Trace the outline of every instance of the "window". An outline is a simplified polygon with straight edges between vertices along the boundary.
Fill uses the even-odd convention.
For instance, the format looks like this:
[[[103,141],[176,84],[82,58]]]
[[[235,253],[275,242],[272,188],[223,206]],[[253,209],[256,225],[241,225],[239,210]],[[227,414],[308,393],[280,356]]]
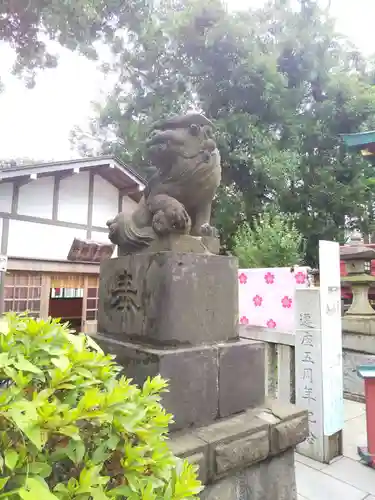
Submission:
[[[86,320],[90,321],[97,320],[98,301],[99,293],[99,279],[96,277],[89,277],[88,282],[87,294],[86,311]]]
[[[41,295],[42,275],[34,273],[21,274],[21,273],[10,273],[5,275],[4,298],[4,308],[5,312],[11,311],[18,312],[23,312],[27,311],[34,316],[39,316],[41,303]]]
[[[84,289],[82,288],[52,288],[51,291],[51,295],[50,293],[51,298],[83,298],[84,294]]]

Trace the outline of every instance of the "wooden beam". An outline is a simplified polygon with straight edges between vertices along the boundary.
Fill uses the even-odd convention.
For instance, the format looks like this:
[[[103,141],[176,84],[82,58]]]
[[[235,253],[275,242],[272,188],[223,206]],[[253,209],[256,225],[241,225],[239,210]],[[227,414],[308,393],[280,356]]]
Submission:
[[[43,274],[42,278],[41,295],[40,314],[40,318],[44,319],[44,320],[48,319],[49,313],[49,304],[51,284],[51,279],[50,275],[46,274]]]
[[[13,188],[12,203],[11,210],[12,214],[17,214],[18,208],[19,194],[19,190],[21,186],[22,185],[18,182],[14,182],[13,184]]]
[[[8,244],[9,234],[9,219],[3,219],[3,223],[1,241],[1,255],[7,255]],[[0,273],[0,314],[4,314],[4,308],[5,288],[5,273]]]
[[[122,212],[123,206],[123,196],[119,190],[118,203],[118,213]]]
[[[58,212],[59,198],[60,186],[61,176],[56,175],[55,177],[54,175],[54,184],[53,197],[52,216],[52,220],[57,222],[58,218]]]
[[[81,328],[82,332],[85,332],[86,319],[87,309],[88,288],[88,276],[84,276],[84,290],[82,302],[82,315]]]
[[[90,171],[89,182],[88,204],[87,221],[87,231],[86,235],[87,239],[91,239],[92,237],[92,231],[93,211],[94,189],[94,177],[95,173],[92,171]]]
[[[0,218],[7,219],[36,223],[55,226],[86,230],[88,229],[87,225],[83,224],[74,223],[61,221],[57,220],[47,219],[31,216],[21,214],[17,214],[13,213],[11,214],[4,212],[0,212]],[[107,228],[95,226],[92,226],[92,230],[96,232],[101,232],[105,233],[109,230]]]
[[[100,267],[98,264],[82,263],[76,263],[65,261],[52,261],[32,259],[8,258],[8,271],[27,271],[51,273],[64,273],[90,275],[99,275]]]

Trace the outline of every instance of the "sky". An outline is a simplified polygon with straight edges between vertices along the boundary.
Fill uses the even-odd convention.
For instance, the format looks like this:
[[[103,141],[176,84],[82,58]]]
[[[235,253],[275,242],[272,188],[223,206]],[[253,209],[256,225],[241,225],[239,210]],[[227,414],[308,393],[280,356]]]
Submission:
[[[22,81],[10,75],[14,54],[8,46],[0,43],[0,74],[7,89],[0,94],[0,159],[21,158],[28,158],[42,161],[71,159],[80,156],[72,148],[70,141],[70,132],[76,126],[85,127],[90,117],[94,116],[91,102],[103,99],[111,87],[111,82],[97,69],[95,64],[76,54],[64,49],[59,49],[60,56],[58,68],[51,70],[45,70],[38,75],[36,87],[32,90],[26,89]],[[375,52],[373,45],[373,21],[375,17],[375,0],[331,0],[331,14],[336,18],[338,31],[349,37],[363,53],[368,54]],[[261,6],[264,0],[227,0],[228,5],[235,9],[246,5]],[[326,2],[330,0],[322,0],[322,6]]]

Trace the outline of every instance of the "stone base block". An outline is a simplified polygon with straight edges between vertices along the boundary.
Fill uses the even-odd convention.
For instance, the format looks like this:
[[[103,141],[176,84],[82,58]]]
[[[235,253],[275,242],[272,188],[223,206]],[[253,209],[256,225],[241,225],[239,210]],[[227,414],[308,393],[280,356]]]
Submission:
[[[343,331],[350,333],[366,335],[371,336],[375,336],[375,310],[372,314],[360,316],[361,315],[355,315],[345,314],[342,320],[342,327]],[[370,340],[373,342],[373,339]]]
[[[174,427],[177,429],[209,423],[220,417],[225,417],[263,404],[265,391],[265,358],[264,343],[243,339],[238,341],[206,346],[202,346],[159,349],[138,344],[122,342],[98,334],[95,339],[105,351],[116,355],[117,362],[123,366],[125,374],[140,385],[150,376],[160,375],[169,381],[169,392],[163,396],[163,403],[168,412],[173,413],[175,422]]]
[[[157,239],[151,243],[150,247],[145,248],[144,253],[154,252],[152,253],[171,251],[171,252],[186,253],[206,253],[219,254],[220,248],[220,242],[219,238],[211,237],[196,237],[188,235],[173,235],[173,234],[166,237]]]
[[[234,343],[229,343],[218,346],[219,365],[218,387],[219,385],[219,417],[225,417],[241,411],[247,408],[253,408],[263,403],[265,394],[265,348],[264,343],[245,339],[239,341]]]
[[[230,340],[238,338],[237,326],[238,322],[238,301],[237,262],[236,258],[208,254],[166,252],[146,253],[123,256],[116,259],[107,259],[101,265],[99,295],[98,332],[123,340],[128,340],[156,345],[189,345],[206,344]]]
[[[364,353],[343,349],[343,375],[344,395],[346,398],[361,402],[365,402],[365,386],[363,378],[360,377],[357,372],[357,367],[360,365],[375,365],[375,355]],[[359,341],[357,345],[360,345]]]
[[[308,436],[308,424],[307,411],[299,411],[292,405],[281,405],[273,400],[262,407],[251,410],[227,419],[223,419],[205,427],[181,433],[171,433],[170,447],[175,454],[199,465],[200,479],[207,486],[200,496],[201,500],[295,500],[297,496],[294,471],[294,447]]]
[[[295,473],[294,450],[288,450],[275,457],[268,459],[253,465],[213,484],[207,486],[200,495],[200,500],[297,500],[297,494]]]
[[[343,330],[342,335],[343,350],[353,351],[361,354],[365,353],[369,355],[375,355],[375,324],[373,324],[373,329],[371,334],[363,334],[355,332],[350,332]]]

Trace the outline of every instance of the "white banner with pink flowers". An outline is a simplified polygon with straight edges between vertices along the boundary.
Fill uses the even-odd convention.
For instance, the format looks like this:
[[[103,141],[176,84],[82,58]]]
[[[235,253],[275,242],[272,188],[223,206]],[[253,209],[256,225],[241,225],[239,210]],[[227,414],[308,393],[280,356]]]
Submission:
[[[282,331],[295,332],[295,326],[294,308],[295,292],[297,288],[308,288],[308,277],[307,268],[299,267],[294,269],[288,268],[250,269],[241,269],[238,271],[239,293],[239,322],[244,325],[259,326],[266,327]]]

